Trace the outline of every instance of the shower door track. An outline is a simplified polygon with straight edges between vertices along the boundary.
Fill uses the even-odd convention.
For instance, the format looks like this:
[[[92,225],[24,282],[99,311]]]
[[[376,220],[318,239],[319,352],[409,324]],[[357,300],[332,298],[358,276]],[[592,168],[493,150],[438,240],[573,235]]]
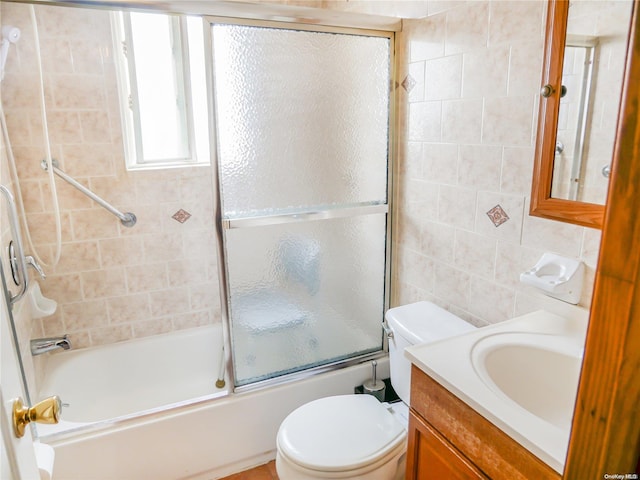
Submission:
[[[303,24],[313,25],[316,30],[324,26],[331,28],[342,28],[360,31],[385,32],[398,32],[402,30],[402,19],[385,15],[365,14],[348,11],[341,11],[296,5],[274,4],[254,2],[240,2],[233,0],[152,1],[146,0],[8,0],[9,2],[76,7],[133,10],[171,14],[216,17],[221,20],[240,19],[245,22],[251,21],[264,22],[277,18],[280,24]]]

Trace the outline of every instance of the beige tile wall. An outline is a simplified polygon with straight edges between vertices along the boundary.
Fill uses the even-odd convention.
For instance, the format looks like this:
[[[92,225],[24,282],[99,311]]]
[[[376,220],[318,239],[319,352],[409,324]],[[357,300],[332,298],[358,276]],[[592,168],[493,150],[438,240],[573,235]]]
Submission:
[[[406,121],[406,136],[400,142],[394,252],[395,264],[394,273],[395,303],[404,303],[425,299],[431,300],[478,325],[493,323],[539,308],[562,308],[561,304],[519,283],[519,274],[531,267],[545,251],[582,259],[587,265],[587,276],[580,305],[589,306],[600,237],[599,231],[529,216],[528,212],[543,45],[545,1],[474,1],[470,2],[425,2],[435,13],[424,18],[404,21],[404,30],[399,36],[401,121]],[[499,205],[510,218],[496,227],[487,212]]]
[[[63,170],[123,211],[135,212],[139,222],[131,229],[123,227],[117,219],[60,179],[55,182],[61,207],[62,243],[60,262],[55,266],[44,267],[48,278],[41,282],[43,293],[59,303],[57,314],[35,322],[43,336],[69,333],[76,348],[125,340],[219,321],[219,294],[216,257],[211,172],[209,167],[130,172],[125,169],[109,16],[104,11],[44,6],[36,7],[44,70],[47,113],[52,154]],[[22,37],[9,57],[5,79],[2,83],[2,96],[22,186],[28,221],[36,250],[50,264],[55,252],[55,226],[51,194],[47,176],[38,166],[44,155],[36,59],[28,6],[3,2],[2,20],[22,29]],[[184,224],[171,217],[182,208],[192,215]]]

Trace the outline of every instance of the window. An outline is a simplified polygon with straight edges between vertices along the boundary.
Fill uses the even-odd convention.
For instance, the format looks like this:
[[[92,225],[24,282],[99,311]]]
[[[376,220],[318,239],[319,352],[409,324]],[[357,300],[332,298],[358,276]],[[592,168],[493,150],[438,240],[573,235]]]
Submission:
[[[206,79],[204,61],[204,45],[202,23],[200,18],[151,13],[119,12],[113,16],[116,66],[118,77],[126,163],[128,169],[153,168],[206,164],[210,162],[209,147]]]

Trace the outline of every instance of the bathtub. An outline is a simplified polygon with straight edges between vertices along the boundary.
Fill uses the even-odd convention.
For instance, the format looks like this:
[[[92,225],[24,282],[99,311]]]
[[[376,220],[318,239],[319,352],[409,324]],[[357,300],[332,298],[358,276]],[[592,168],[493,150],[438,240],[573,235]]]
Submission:
[[[249,392],[235,393],[214,387],[219,370],[221,335],[218,325],[99,347],[50,355],[46,363],[39,395],[57,394],[68,407],[63,407],[63,419],[59,425],[37,425],[40,441],[55,447],[54,480],[94,479],[99,480],[183,479],[212,480],[275,459],[275,439],[279,425],[288,414],[302,404],[324,396],[351,393],[369,377],[371,369],[368,362]],[[388,357],[378,359],[378,370],[383,377],[389,377]]]
[[[226,388],[216,388],[215,384],[220,371],[222,348],[221,325],[218,324],[91,348],[53,354],[46,359],[38,391],[38,399],[58,394],[64,404],[62,412],[63,421],[59,425],[39,427],[39,433],[43,436],[75,428],[153,410],[193,399],[217,397],[229,393]]]

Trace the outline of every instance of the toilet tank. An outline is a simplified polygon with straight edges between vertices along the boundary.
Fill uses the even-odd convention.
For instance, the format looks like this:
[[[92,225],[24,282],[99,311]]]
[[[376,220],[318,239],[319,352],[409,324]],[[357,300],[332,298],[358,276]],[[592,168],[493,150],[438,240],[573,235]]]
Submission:
[[[477,328],[446,310],[430,302],[422,301],[393,308],[388,310],[385,315],[386,322],[394,335],[389,339],[390,373],[391,384],[398,395],[405,403],[409,405],[409,399],[411,362],[404,355],[404,349],[410,346],[435,341],[473,330]]]

